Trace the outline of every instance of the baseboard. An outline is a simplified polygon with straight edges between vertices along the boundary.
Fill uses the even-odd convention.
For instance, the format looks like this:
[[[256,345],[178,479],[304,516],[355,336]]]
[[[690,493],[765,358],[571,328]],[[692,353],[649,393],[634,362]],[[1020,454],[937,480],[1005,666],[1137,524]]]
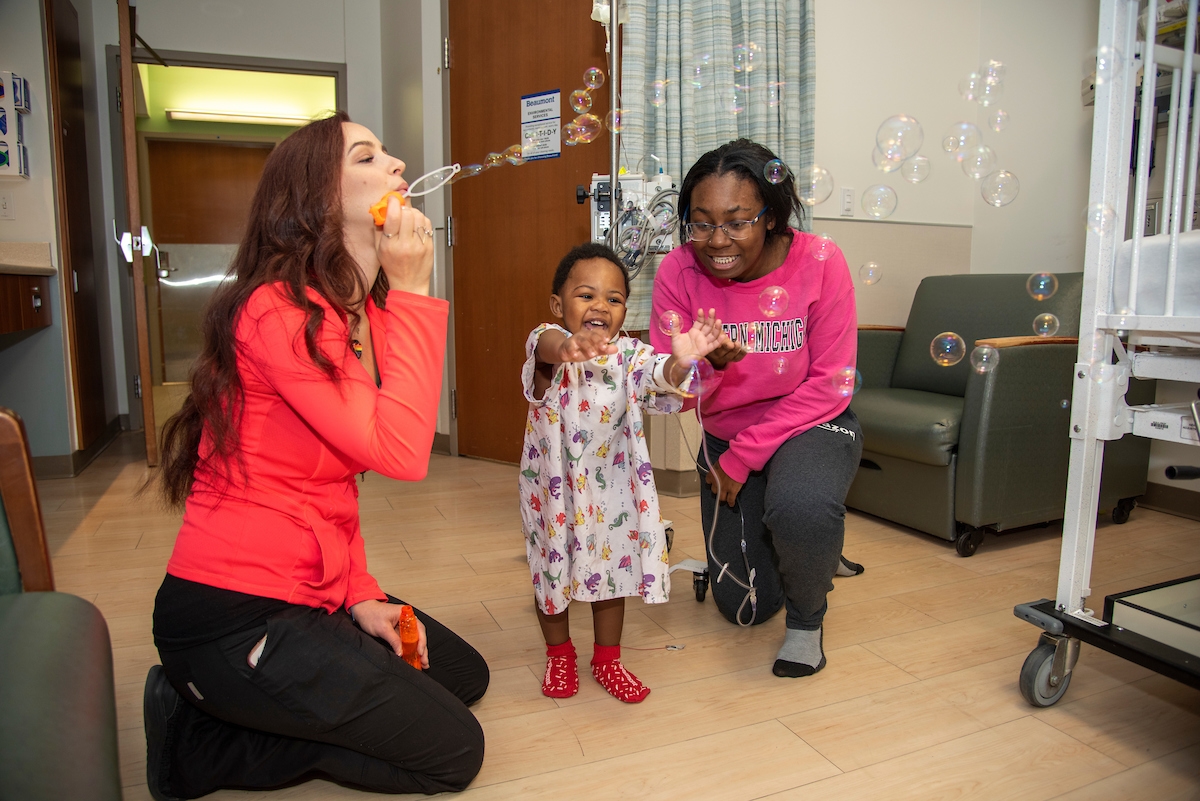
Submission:
[[[446,455],[451,455],[450,446],[450,434],[435,433],[431,449],[431,453]]]
[[[121,419],[119,415],[110,420],[104,432],[88,447],[68,454],[48,456],[36,456],[32,458],[35,476],[39,480],[59,478],[69,478],[79,475],[122,431]]]
[[[1200,492],[1153,482],[1148,482],[1145,494],[1137,499],[1138,506],[1145,508],[1195,520],[1200,520]]]
[[[694,470],[682,471],[654,468],[653,473],[658,493],[674,497],[695,497],[700,495],[700,486],[698,473]]]

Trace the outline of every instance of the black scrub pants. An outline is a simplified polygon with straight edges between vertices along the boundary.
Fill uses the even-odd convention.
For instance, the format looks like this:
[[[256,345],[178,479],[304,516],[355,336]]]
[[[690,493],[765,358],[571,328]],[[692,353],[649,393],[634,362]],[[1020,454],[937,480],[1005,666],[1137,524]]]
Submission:
[[[832,420],[784,441],[762,470],[750,473],[733,506],[721,505],[708,559],[712,596],[720,612],[731,621],[746,625],[762,623],[786,606],[786,628],[815,630],[821,626],[844,542],[845,499],[858,467],[862,451],[862,435],[856,416],[848,409]],[[702,448],[696,459],[701,481],[701,512],[706,543],[712,526],[715,496],[707,481],[708,463]],[[729,443],[705,434],[709,457],[718,462]],[[729,574],[749,585],[747,565],[755,572],[756,610],[751,603],[746,589],[738,585]],[[729,565],[725,577],[720,575],[725,564]],[[744,557],[741,544],[744,534],[746,546]]]
[[[463,790],[478,773],[484,756],[484,731],[467,707],[481,698],[488,687],[489,671],[483,658],[467,643],[437,621],[415,610],[427,629],[430,669],[420,672],[403,661],[382,641],[363,633],[344,610],[330,615],[322,610],[297,605],[267,619],[260,625],[187,650],[161,652],[165,675],[185,701],[168,723],[169,775],[164,789],[177,796],[192,799],[222,788],[265,789],[290,785],[309,778],[325,778],[345,785],[386,793],[431,793]],[[250,668],[246,656],[265,633],[267,641],[256,668]]]

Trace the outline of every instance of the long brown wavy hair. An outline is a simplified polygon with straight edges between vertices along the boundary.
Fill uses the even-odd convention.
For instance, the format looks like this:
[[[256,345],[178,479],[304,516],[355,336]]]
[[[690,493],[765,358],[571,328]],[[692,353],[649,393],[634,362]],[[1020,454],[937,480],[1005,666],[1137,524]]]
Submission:
[[[308,316],[303,335],[310,359],[333,381],[339,380],[338,369],[316,346],[316,335],[324,320],[324,310],[306,295],[309,287],[323,297],[344,320],[358,322],[355,311],[368,292],[363,275],[344,244],[341,182],[344,141],[342,123],[350,121],[347,114],[341,112],[299,128],[276,147],[267,160],[251,206],[247,228],[228,273],[234,280],[223,281],[208,303],[202,320],[203,348],[190,373],[190,392],[180,411],[166,422],[162,437],[159,482],[164,500],[174,508],[183,505],[190,493],[200,458],[201,435],[207,430],[213,447],[203,461],[227,486],[235,482],[234,466],[246,477],[239,446],[238,425],[244,405],[243,390],[237,368],[235,331],[240,313],[250,296],[262,285],[279,282],[286,298]],[[381,270],[370,294],[378,306],[383,307],[387,291],[387,279]]]

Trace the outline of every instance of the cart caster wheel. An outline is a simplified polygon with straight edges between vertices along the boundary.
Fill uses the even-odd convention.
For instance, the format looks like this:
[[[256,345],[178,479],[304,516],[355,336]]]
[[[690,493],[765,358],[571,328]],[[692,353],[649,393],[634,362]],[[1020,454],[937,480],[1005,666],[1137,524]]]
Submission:
[[[704,602],[709,584],[709,579],[707,575],[699,574],[694,574],[693,581],[695,596],[697,602]]]
[[[1120,525],[1125,523],[1129,520],[1131,511],[1136,505],[1136,499],[1132,498],[1118,500],[1117,506],[1112,509],[1111,517],[1114,524]]]
[[[1050,679],[1055,653],[1055,645],[1042,642],[1026,658],[1020,672],[1019,687],[1024,698],[1034,707],[1049,707],[1056,703],[1065,693],[1070,683],[1071,673],[1067,673],[1057,687],[1051,686]]]
[[[977,549],[983,538],[984,533],[982,529],[974,528],[965,528],[959,536],[954,541],[956,551],[960,557],[969,557],[975,554]]]

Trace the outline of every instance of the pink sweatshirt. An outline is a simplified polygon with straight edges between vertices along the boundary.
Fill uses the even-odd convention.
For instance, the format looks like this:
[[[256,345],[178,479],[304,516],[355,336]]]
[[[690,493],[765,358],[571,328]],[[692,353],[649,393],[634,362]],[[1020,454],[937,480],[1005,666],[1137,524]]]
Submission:
[[[783,264],[766,276],[745,283],[715,278],[697,262],[690,243],[676,249],[661,262],[654,284],[652,320],[657,321],[664,312],[674,309],[690,321],[698,308],[715,308],[729,338],[748,345],[751,352],[742,360],[719,370],[700,400],[700,415],[705,430],[731,445],[719,459],[720,466],[733,479],[744,483],[750,472],[761,470],[784,441],[840,414],[850,405],[850,398],[840,395],[833,380],[841,369],[856,366],[857,322],[854,288],[844,256],[839,248],[825,261],[816,260],[808,251],[814,235],[792,229],[793,243]],[[782,287],[789,295],[787,307],[773,318],[760,311],[760,294],[769,287]],[[665,353],[671,345],[655,321],[650,331],[652,346]]]

